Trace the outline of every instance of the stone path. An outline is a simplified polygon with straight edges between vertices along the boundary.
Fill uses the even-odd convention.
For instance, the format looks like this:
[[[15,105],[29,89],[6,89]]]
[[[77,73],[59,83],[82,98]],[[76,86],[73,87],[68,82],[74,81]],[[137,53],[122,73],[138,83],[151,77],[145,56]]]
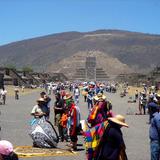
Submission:
[[[126,144],[127,150],[128,160],[150,160],[149,146],[149,142],[148,133],[149,125],[147,124],[148,120],[148,115],[126,115],[127,111],[132,114],[136,112],[138,104],[127,103],[128,97],[120,98],[119,93],[113,94],[107,94],[107,98],[112,102],[113,106],[113,112],[125,115],[126,121],[130,127],[128,128],[123,128],[124,139]],[[8,97],[6,106],[0,106],[1,114],[0,118],[0,122],[2,129],[0,136],[1,136],[1,139],[5,139],[11,141],[15,146],[19,146],[32,145],[32,141],[28,135],[29,123],[30,118],[31,120],[30,112],[32,108],[36,103],[36,99],[37,99],[40,93],[31,93],[33,94],[26,95],[22,97],[18,101],[14,100],[14,97]],[[82,135],[79,138],[78,154],[74,156],[63,156],[45,157],[41,157],[29,158],[34,160],[72,160],[85,160],[85,151],[83,145],[84,143]],[[81,108],[82,120],[86,118],[88,113],[87,109],[87,105],[83,101],[83,97],[80,97],[80,110]],[[67,147],[63,143],[59,143],[58,147],[63,148]],[[51,122],[53,122],[53,113],[51,113]],[[21,158],[19,159],[27,160],[28,158]]]

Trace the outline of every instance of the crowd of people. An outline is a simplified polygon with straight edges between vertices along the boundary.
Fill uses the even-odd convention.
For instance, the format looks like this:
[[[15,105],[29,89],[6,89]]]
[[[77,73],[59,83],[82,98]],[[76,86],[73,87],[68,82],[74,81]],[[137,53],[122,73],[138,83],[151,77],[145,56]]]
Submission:
[[[41,92],[38,99],[36,101],[36,105],[32,109],[30,114],[33,116],[32,120],[30,122],[30,130],[29,134],[33,141],[33,147],[48,148],[56,148],[59,142],[65,143],[68,148],[73,151],[77,150],[78,135],[82,135],[84,138],[86,153],[87,160],[127,160],[126,148],[121,129],[123,127],[129,127],[125,121],[125,117],[121,115],[113,113],[112,109],[113,107],[111,102],[105,97],[105,92],[115,93],[117,90],[117,84],[109,84],[94,82],[84,82],[82,83],[71,83],[66,85],[66,86],[62,83],[53,86],[51,85],[46,86],[45,91]],[[151,160],[159,160],[160,156],[160,116],[159,112],[160,100],[160,95],[154,91],[149,91],[145,86],[142,92],[135,91],[135,101],[138,102],[138,108],[139,112],[138,115],[149,114],[149,121],[150,127],[149,134],[150,142]],[[83,96],[86,107],[88,111],[88,115],[82,123],[81,117],[80,104],[79,96]],[[54,116],[54,120],[53,124],[51,123],[50,114],[53,109]],[[1,141],[0,143],[0,151],[1,157],[5,157],[1,151]],[[1,98],[4,93],[7,94],[4,89],[0,92],[1,94]],[[127,92],[127,87],[125,87],[125,95]],[[12,149],[11,153],[14,151]]]
[[[109,87],[106,89],[104,84],[95,83],[91,82],[92,83],[74,84],[70,84],[68,90],[61,84],[55,87],[52,92],[54,96],[54,104],[53,108],[54,112],[54,125],[52,125],[50,132],[44,129],[42,123],[42,117],[44,123],[51,125],[49,119],[50,121],[51,98],[49,97],[51,91],[48,91],[49,95],[45,92],[41,93],[36,105],[32,108],[31,115],[34,117],[32,121],[31,130],[31,136],[33,140],[33,145],[37,147],[41,147],[50,148],[56,147],[59,141],[65,142],[67,147],[72,150],[77,150],[78,134],[82,135],[84,138],[86,149],[86,155],[88,160],[92,160],[94,155],[94,159],[101,160],[109,159],[116,160],[120,157],[126,160],[127,156],[125,152],[125,146],[122,133],[120,129],[122,126],[129,127],[125,122],[125,118],[121,115],[114,115],[112,111],[112,106],[111,102],[107,100],[104,91],[110,92],[108,89]],[[100,126],[106,122],[110,125],[104,125],[104,130],[100,135],[96,147],[91,146],[92,152],[87,146],[88,142],[87,141],[88,137],[87,132],[93,130],[96,126]],[[81,114],[79,106],[79,97],[81,94],[84,98],[84,100],[88,109],[88,116],[86,119],[84,124],[81,123]],[[47,134],[54,131],[55,133],[46,140],[45,136],[36,135],[37,126],[42,128],[46,135]],[[92,137],[91,143],[95,143],[94,141],[95,137]],[[58,133],[56,133],[55,127],[56,125]],[[36,139],[40,138],[41,143]],[[99,133],[96,133],[95,136],[99,135]],[[45,138],[45,142],[41,139]],[[113,91],[113,85],[112,88]]]

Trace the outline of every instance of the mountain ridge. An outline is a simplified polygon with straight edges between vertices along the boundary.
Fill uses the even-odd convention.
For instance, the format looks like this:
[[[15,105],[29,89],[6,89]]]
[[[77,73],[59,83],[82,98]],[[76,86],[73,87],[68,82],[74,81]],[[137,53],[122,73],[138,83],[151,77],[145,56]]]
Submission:
[[[55,72],[54,68],[50,68],[54,63],[53,67],[59,62],[68,57],[70,57],[79,52],[98,51],[110,56],[109,57],[115,58],[121,63],[128,66],[129,70],[133,70],[133,72],[148,71],[160,63],[160,35],[142,33],[119,30],[107,30],[103,29],[89,32],[78,32],[74,31],[70,32],[59,33],[47,35],[20,41],[0,46],[0,63],[2,67],[8,64],[12,64],[19,68],[26,66],[30,66],[36,71],[44,71],[49,69],[50,72]],[[107,66],[103,66],[104,69]]]

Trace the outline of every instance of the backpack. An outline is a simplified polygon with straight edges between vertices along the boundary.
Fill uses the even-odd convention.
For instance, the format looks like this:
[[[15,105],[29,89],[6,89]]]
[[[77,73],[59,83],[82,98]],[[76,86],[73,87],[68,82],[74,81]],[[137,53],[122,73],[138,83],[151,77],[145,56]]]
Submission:
[[[104,132],[108,127],[109,129],[109,125],[108,121],[105,121],[89,129],[85,132],[84,131],[85,142],[85,146],[86,150],[87,160],[94,160],[97,155],[97,153],[100,142],[102,139]]]

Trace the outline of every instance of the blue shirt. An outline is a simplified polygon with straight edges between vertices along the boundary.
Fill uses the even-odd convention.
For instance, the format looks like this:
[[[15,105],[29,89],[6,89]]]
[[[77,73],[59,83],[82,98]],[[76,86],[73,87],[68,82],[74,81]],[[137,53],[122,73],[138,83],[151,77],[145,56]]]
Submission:
[[[159,138],[160,132],[160,113],[157,112],[152,115],[154,116],[151,120],[151,124],[149,132],[150,139],[153,140],[160,140],[160,136]]]

